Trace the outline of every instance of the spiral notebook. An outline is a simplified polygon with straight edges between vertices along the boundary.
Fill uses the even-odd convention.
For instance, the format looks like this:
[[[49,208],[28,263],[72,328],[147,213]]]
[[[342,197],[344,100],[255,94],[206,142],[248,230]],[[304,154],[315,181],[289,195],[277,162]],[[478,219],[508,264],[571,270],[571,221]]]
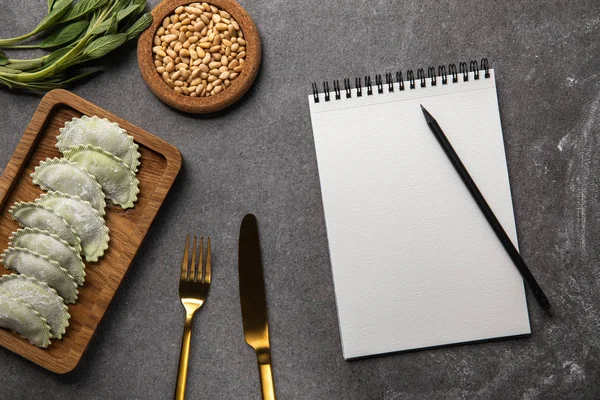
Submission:
[[[325,82],[321,93],[315,84],[309,100],[343,351],[345,359],[406,350],[529,334],[530,330],[523,280],[425,122],[420,104],[434,115],[514,244],[517,239],[494,76],[485,58],[480,69],[478,63],[444,66],[435,69],[412,71],[362,79]]]

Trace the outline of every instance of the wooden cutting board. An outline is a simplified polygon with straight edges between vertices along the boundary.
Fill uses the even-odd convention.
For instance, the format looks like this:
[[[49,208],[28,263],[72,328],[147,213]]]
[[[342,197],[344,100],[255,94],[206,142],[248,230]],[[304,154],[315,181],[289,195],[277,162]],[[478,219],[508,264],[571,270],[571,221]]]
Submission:
[[[39,162],[47,158],[63,157],[55,146],[59,129],[74,117],[95,115],[117,123],[131,135],[139,146],[141,155],[138,176],[140,192],[134,208],[125,210],[108,202],[105,219],[110,232],[109,248],[97,263],[86,263],[85,285],[79,288],[79,297],[76,304],[69,305],[70,323],[65,336],[60,340],[53,339],[51,345],[46,349],[38,348],[16,334],[0,328],[0,345],[56,373],[67,373],[75,368],[87,347],[96,329],[121,283],[176,177],[182,164],[181,154],[177,148],[120,118],[65,90],[53,90],[43,98],[0,179],[0,252],[7,248],[9,235],[20,228],[7,211],[15,201],[33,201],[44,192],[33,184],[30,175]],[[7,270],[0,263],[0,274],[11,273]]]

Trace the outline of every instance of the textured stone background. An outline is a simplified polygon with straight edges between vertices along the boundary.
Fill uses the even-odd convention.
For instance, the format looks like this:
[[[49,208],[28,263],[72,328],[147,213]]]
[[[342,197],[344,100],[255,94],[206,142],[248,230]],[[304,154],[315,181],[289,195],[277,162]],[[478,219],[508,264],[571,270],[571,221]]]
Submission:
[[[105,73],[73,88],[74,92],[180,147],[185,161],[183,170],[80,364],[74,372],[60,377],[0,348],[0,399],[167,399],[172,398],[184,315],[177,296],[178,265],[185,232],[212,235],[214,247],[214,282],[208,302],[195,320],[188,397],[210,399],[259,399],[259,381],[253,353],[243,340],[237,285],[237,238],[242,215],[254,211],[260,222],[268,297],[274,373],[280,399],[600,399],[600,302],[598,169],[600,160],[600,1],[371,1],[242,1],[261,31],[264,52],[262,69],[251,93],[227,112],[211,118],[196,118],[178,113],[158,101],[146,87],[138,71],[134,42],[107,59]],[[532,333],[529,338],[456,346],[346,362],[342,357],[307,98],[311,82],[477,59],[487,56],[495,69],[521,250],[555,307],[555,317],[546,318],[529,295]],[[6,165],[41,97],[0,90],[0,167]],[[42,16],[46,0],[0,0],[0,38],[28,32]]]

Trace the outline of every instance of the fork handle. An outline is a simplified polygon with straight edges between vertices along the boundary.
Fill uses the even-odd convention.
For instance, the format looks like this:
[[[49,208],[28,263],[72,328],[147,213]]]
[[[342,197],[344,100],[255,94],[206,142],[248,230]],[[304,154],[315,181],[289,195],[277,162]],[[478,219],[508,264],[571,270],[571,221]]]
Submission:
[[[186,315],[186,317],[183,334],[179,363],[177,380],[175,396],[175,400],[184,400],[185,394],[187,375],[189,355],[192,327],[193,315]]]
[[[270,356],[270,352],[261,352],[257,353],[259,370],[260,375],[261,383],[262,396],[263,400],[276,400],[274,388],[274,384],[272,372]]]

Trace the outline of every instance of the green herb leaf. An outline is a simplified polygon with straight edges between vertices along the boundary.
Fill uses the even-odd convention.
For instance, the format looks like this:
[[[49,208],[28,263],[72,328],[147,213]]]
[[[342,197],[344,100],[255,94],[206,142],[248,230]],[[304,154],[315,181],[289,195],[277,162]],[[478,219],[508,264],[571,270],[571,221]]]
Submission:
[[[21,70],[9,68],[4,66],[0,66],[0,73],[4,72],[5,73],[15,74],[18,73],[22,72]]]
[[[130,5],[117,13],[118,20],[119,22],[130,15],[130,14],[139,12],[139,5],[135,4],[134,5]]]
[[[57,24],[65,13],[67,12],[73,0],[57,0],[54,4],[51,11],[43,18],[34,30],[35,33],[40,32],[53,26]]]
[[[143,12],[145,8],[146,4],[146,0],[131,0],[130,5],[131,6],[138,6],[139,10],[139,12]]]
[[[51,11],[53,6],[56,1],[57,0],[48,0],[48,12],[50,12]]]
[[[107,34],[114,34],[118,32],[118,18],[117,14],[113,14],[112,18],[111,18],[109,27],[106,31]]]
[[[135,39],[138,36],[147,28],[152,24],[152,15],[149,13],[145,13],[133,24],[126,30],[127,40]]]
[[[0,78],[0,82],[7,86],[8,88],[12,89],[13,87],[13,86],[10,81],[6,79],[2,79],[1,75]]]
[[[74,20],[87,14],[99,8],[104,6],[109,0],[81,0],[75,4],[63,18],[61,22],[68,22]]]
[[[9,62],[8,58],[6,57],[5,53],[0,50],[0,66],[5,65]]]
[[[58,49],[49,54],[44,60],[43,63],[44,66],[47,65],[54,63],[54,62],[62,57],[70,51],[73,47],[73,45],[70,46]]]
[[[89,43],[84,50],[83,54],[85,61],[90,60],[98,58],[103,56],[114,50],[122,45],[127,39],[127,34],[123,33],[118,34],[112,34],[100,37]]]
[[[29,70],[37,68],[41,66],[43,62],[43,60],[39,59],[35,59],[31,60],[9,60],[9,63],[4,66],[6,67],[23,71]]]
[[[91,29],[90,34],[95,35],[99,35],[105,33],[105,32],[109,34],[116,33],[117,29],[118,22],[117,18],[117,14],[113,14],[111,18],[103,21],[103,22]]]
[[[127,5],[128,7],[129,1],[130,0],[112,0],[114,1],[114,5],[111,8],[111,12],[113,13],[117,13],[126,8]]]
[[[87,27],[89,23],[85,20],[80,20],[63,27],[52,34],[45,38],[39,45],[40,48],[51,48],[61,46],[66,44],[72,41],[78,37]]]

